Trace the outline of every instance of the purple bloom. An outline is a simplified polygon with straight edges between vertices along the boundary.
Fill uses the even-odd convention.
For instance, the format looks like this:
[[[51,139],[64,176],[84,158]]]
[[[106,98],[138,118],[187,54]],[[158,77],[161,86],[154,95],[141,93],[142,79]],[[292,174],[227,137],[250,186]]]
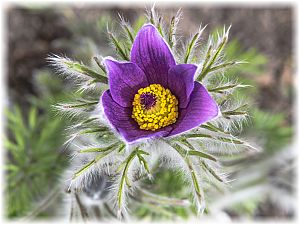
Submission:
[[[198,82],[194,81],[194,76],[198,66],[191,64],[181,64],[177,65],[173,56],[168,46],[153,25],[147,24],[142,27],[136,37],[131,50],[131,62],[119,62],[111,58],[106,58],[104,61],[108,71],[110,89],[104,92],[102,96],[102,101],[105,115],[112,125],[128,142],[132,142],[142,138],[166,137],[178,134],[199,126],[201,124],[214,118],[218,115],[218,106],[203,85]]]

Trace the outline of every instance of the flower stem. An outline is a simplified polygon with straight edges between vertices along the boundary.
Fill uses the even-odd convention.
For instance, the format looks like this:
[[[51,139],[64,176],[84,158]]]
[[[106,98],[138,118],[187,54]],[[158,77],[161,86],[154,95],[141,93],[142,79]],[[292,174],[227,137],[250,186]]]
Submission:
[[[131,152],[131,153],[125,161],[125,166],[123,170],[121,180],[118,191],[117,195],[118,203],[118,209],[121,210],[122,202],[123,190],[125,182],[127,183],[129,182],[125,180],[129,179],[127,177],[127,172],[129,168],[130,164],[136,155],[137,153],[137,149]]]

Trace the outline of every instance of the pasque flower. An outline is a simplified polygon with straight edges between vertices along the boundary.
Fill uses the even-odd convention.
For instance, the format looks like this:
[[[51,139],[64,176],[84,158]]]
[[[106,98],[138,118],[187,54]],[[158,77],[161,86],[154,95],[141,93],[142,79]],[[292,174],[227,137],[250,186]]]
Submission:
[[[146,138],[166,137],[176,135],[196,127],[214,118],[218,115],[219,109],[217,104],[202,84],[193,80],[198,66],[191,64],[176,64],[174,57],[170,49],[155,27],[150,24],[146,24],[139,31],[134,41],[131,51],[130,62],[120,62],[110,57],[104,58],[104,63],[107,69],[108,73],[110,89],[104,92],[102,96],[102,102],[105,115],[111,124],[127,142],[133,142],[139,139]]]
[[[222,168],[218,160],[233,153],[237,154],[238,149],[241,154],[246,149],[257,149],[230,132],[242,127],[240,123],[248,118],[247,107],[234,93],[237,89],[247,87],[228,77],[219,75],[228,68],[243,63],[238,61],[226,60],[224,54],[230,27],[216,34],[210,33],[207,44],[198,46],[204,28],[200,27],[186,43],[181,54],[172,54],[171,49],[176,49],[178,41],[178,25],[181,15],[180,11],[162,28],[162,18],[152,7],[147,13],[149,24],[144,25],[135,36],[132,27],[125,19],[121,18],[122,29],[128,41],[122,43],[118,36],[108,31],[108,36],[117,53],[124,61],[119,61],[107,56],[101,63],[98,57],[93,57],[99,68],[95,69],[71,59],[54,55],[47,58],[56,71],[75,82],[75,90],[80,93],[80,98],[76,97],[67,103],[59,103],[54,106],[62,115],[71,117],[74,124],[67,128],[70,132],[67,144],[74,153],[70,170],[72,176],[68,190],[73,196],[87,198],[85,211],[94,209],[95,203],[86,196],[97,189],[94,180],[98,177],[107,177],[109,190],[101,201],[106,210],[110,211],[114,207],[119,218],[127,217],[128,198],[135,196],[143,202],[148,202],[151,195],[151,203],[159,204],[167,204],[171,207],[180,206],[189,206],[190,202],[185,194],[180,199],[168,198],[146,190],[143,180],[151,177],[162,167],[182,172],[185,181],[183,189],[187,188],[198,214],[202,214],[205,208],[205,192],[228,182],[226,168]],[[160,139],[147,144],[139,139],[155,139]],[[98,114],[99,105],[107,120]],[[201,83],[208,85],[208,91]],[[197,61],[197,65],[187,64]],[[135,145],[125,145],[133,141]],[[112,129],[120,134],[116,136]],[[104,90],[108,83],[109,90]],[[215,102],[224,102],[219,105]],[[167,138],[176,135],[176,138]]]

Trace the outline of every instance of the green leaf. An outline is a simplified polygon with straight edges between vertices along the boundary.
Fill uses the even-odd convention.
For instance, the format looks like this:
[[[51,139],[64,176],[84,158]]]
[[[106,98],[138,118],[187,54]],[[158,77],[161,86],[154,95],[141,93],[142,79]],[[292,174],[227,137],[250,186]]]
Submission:
[[[210,59],[211,50],[209,46],[208,51],[206,57],[207,57],[204,64],[202,68],[202,70],[200,74],[197,79],[198,81],[202,81],[206,75],[210,72],[210,68],[211,69],[213,65],[217,60],[224,48],[227,42],[228,38],[224,30],[224,35],[221,41],[216,48],[213,55],[212,56],[210,60],[208,60],[207,60],[209,56]],[[208,64],[206,67],[206,63]],[[228,29],[227,32],[229,31]],[[209,61],[209,63],[207,62]]]
[[[129,58],[125,51],[126,50],[121,47],[121,42],[118,40],[116,38],[113,33],[112,34],[109,30],[108,32],[108,35],[110,39],[112,42],[112,43],[115,47],[117,51],[117,52],[122,58],[123,59],[127,61],[129,61]]]
[[[174,30],[175,32],[175,17],[174,15],[171,19],[170,24],[168,36],[168,40],[171,50],[173,47],[174,43],[173,39],[174,39],[175,34]]]
[[[131,28],[128,24],[129,23],[123,22],[122,25],[122,27],[125,31],[127,35],[127,36],[129,39],[131,43],[132,45],[134,41],[134,36],[135,36]]]
[[[63,61],[64,64],[67,65],[68,68],[77,72],[85,75],[95,79],[99,82],[101,83],[108,84],[108,78],[100,74],[88,67],[84,65],[77,62],[71,61]]]
[[[211,92],[221,93],[221,94],[225,92],[223,91],[225,91],[237,88],[241,88],[252,87],[251,85],[233,84],[229,84],[231,85],[227,85],[211,88],[209,88],[208,91]]]
[[[81,150],[80,153],[96,152],[100,152],[93,160],[85,164],[82,168],[75,172],[74,176],[73,174],[73,179],[74,179],[90,168],[95,164],[101,159],[108,155],[110,153],[120,148],[116,148],[119,144],[121,148],[123,148],[124,144],[122,144],[120,145],[121,142],[117,142],[111,145],[106,148],[92,148],[84,150]]]
[[[216,126],[209,122],[208,122],[205,124],[201,125],[201,127],[214,132],[220,132],[224,134],[230,134],[230,133]]]
[[[159,17],[157,24],[157,28],[161,36],[164,37],[164,33],[163,33],[161,21],[162,21],[162,17]]]
[[[125,179],[126,185],[130,188],[131,187],[131,183],[127,175],[125,175]]]
[[[143,165],[146,170],[148,174],[150,174],[150,170],[147,162],[144,157],[140,154],[137,155],[139,159],[141,165]]]
[[[206,171],[208,171],[212,176],[213,174],[213,178],[214,176],[218,181],[223,182],[224,182],[222,178],[212,169],[214,168],[211,168],[208,164],[203,161],[201,162]]]
[[[191,150],[193,151],[188,151],[188,155],[199,156],[199,157],[208,159],[216,162],[217,160],[217,159],[210,155],[199,151],[197,151]]]
[[[4,141],[4,145],[6,149],[10,151],[14,154],[16,154],[18,151],[18,145],[17,145],[9,140],[10,139],[5,138]]]
[[[35,107],[31,107],[29,114],[29,119],[28,117],[29,125],[30,129],[34,129],[36,125],[37,113],[37,108]]]
[[[200,186],[197,179],[195,172],[192,170],[191,169],[191,174],[195,189],[198,195],[201,195],[200,188]]]
[[[22,114],[19,107],[15,105],[12,111],[9,110],[11,109],[5,109],[5,114],[9,121],[8,125],[12,132],[16,131],[14,130],[19,130],[21,133],[22,131],[25,136],[27,133],[27,128],[26,128],[24,123]]]
[[[79,133],[82,134],[86,134],[97,133],[101,133],[109,131],[110,130],[106,127],[98,127],[100,128],[96,128],[84,130]]]
[[[86,102],[74,103],[59,103],[55,106],[58,108],[68,109],[77,108],[81,108],[90,107],[98,104],[100,102],[98,101],[84,101]]]
[[[139,149],[137,150],[137,154],[138,154],[151,155],[149,153]]]
[[[109,146],[100,148],[87,148],[89,149],[80,150],[79,153],[90,153],[101,152],[105,152],[117,147],[120,145],[119,149],[120,148],[122,148],[126,146],[123,144],[120,143],[122,142],[117,142]]]
[[[4,167],[5,170],[7,171],[18,172],[19,171],[19,167],[13,164],[6,164]]]
[[[208,70],[207,74],[208,73],[220,70],[225,69],[229,67],[235,66],[236,65],[241,64],[244,62],[231,61],[230,62],[226,62],[212,67],[208,69]]]
[[[179,141],[182,143],[190,149],[194,149],[192,150],[186,151],[186,154],[193,156],[197,156],[203,158],[209,159],[213,161],[217,161],[217,159],[210,155],[202,152],[195,149],[193,145],[192,145],[185,139]]]
[[[15,133],[14,133],[16,141],[18,145],[18,149],[24,151],[25,149],[25,142],[24,137],[21,132],[17,132],[17,129]]]
[[[98,58],[99,57],[94,56],[93,58],[96,63],[99,67],[104,73],[105,74],[107,74],[107,72],[104,65],[102,64]]]
[[[214,138],[210,135],[197,133],[189,133],[191,134],[187,134],[181,135],[180,139],[181,137],[181,139],[196,138]]]
[[[184,59],[184,63],[188,63],[189,59],[190,56],[197,41],[200,34],[198,31],[193,37],[189,43],[188,43]]]

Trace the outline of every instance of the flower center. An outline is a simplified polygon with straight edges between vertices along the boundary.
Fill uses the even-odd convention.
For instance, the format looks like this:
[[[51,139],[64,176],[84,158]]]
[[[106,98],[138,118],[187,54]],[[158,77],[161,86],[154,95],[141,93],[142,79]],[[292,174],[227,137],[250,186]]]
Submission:
[[[157,100],[156,96],[152,93],[142,93],[140,96],[140,104],[147,110],[148,110],[155,106],[157,101]]]
[[[139,89],[137,94],[135,94],[133,104],[132,118],[140,125],[140,129],[149,130],[153,131],[158,129],[169,125],[175,123],[178,117],[178,101],[176,97],[170,92],[170,90],[165,88],[159,84],[152,84],[147,87]]]

